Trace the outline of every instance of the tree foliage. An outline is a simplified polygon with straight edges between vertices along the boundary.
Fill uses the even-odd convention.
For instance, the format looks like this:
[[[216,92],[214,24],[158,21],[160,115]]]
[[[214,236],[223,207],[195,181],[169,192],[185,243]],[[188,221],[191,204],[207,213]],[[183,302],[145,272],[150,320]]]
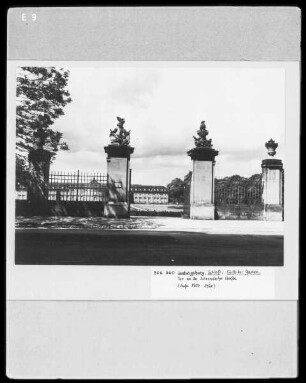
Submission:
[[[169,191],[169,200],[170,202],[179,203],[183,203],[184,201],[184,187],[185,183],[179,178],[174,178],[167,186],[167,187]]]
[[[31,149],[48,149],[54,156],[58,150],[69,150],[68,145],[61,140],[64,134],[51,128],[55,121],[64,114],[64,107],[72,101],[67,87],[69,75],[69,70],[60,69],[53,67],[22,67],[17,69],[16,106],[16,152],[17,156],[16,165],[16,174],[22,181],[27,171],[27,155]]]
[[[50,128],[53,124],[55,120],[64,114],[64,107],[71,102],[70,93],[66,88],[68,83],[69,71],[52,67],[21,67],[17,73],[17,90],[16,94],[17,98],[16,115],[17,143],[17,148],[21,151],[27,151],[32,148],[42,148],[46,147],[54,153],[60,149],[67,150],[68,148],[67,144],[61,141],[63,134]]]
[[[255,174],[248,178],[246,177],[242,177],[238,175],[234,175],[230,177],[226,177],[218,179],[215,179],[216,185],[216,186],[226,188],[230,188],[239,185],[249,188],[255,187],[259,184],[261,183],[261,174]]]
[[[29,179],[30,179],[30,175],[26,161],[22,156],[18,155],[16,157],[16,188],[20,187],[22,184],[22,186],[26,186]]]

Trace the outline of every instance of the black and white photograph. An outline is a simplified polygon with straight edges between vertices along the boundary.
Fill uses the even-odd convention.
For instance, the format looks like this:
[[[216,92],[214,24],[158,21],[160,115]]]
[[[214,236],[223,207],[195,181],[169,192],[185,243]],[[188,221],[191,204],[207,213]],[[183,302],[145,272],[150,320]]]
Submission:
[[[285,136],[285,69],[275,66],[257,66],[251,63],[233,63],[229,65],[175,62],[162,63],[144,62],[115,63],[97,62],[90,66],[66,64],[60,66],[55,62],[51,65],[19,66],[16,70],[16,126],[15,265],[203,266],[284,266],[284,191],[286,187]]]
[[[7,10],[7,55],[6,282],[6,375],[12,379],[123,379],[292,378],[298,376],[299,331],[298,320],[299,279],[300,119],[301,10],[295,6],[88,6],[65,7],[15,7]]]

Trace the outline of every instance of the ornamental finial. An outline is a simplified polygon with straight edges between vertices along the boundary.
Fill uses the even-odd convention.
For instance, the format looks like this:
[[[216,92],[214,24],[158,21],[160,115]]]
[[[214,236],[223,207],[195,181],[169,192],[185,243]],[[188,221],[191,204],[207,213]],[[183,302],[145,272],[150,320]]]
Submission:
[[[206,139],[206,135],[207,136],[209,132],[206,127],[205,121],[202,121],[200,127],[198,131],[197,130],[198,137],[193,136],[195,143],[196,147],[212,148],[212,146],[211,139]]]
[[[125,120],[124,118],[118,117],[117,116],[118,123],[116,128],[112,130],[110,130],[110,134],[111,144],[114,145],[121,145],[128,146],[130,142],[130,131],[128,131],[124,128]]]
[[[266,149],[267,147],[267,151],[268,155],[273,157],[276,153],[276,148],[278,147],[278,143],[276,143],[272,138],[267,142],[265,144]]]

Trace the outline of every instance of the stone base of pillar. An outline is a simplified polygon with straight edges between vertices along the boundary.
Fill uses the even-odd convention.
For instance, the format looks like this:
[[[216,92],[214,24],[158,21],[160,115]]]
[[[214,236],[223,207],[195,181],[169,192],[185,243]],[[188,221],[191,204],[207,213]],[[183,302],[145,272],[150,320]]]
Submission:
[[[215,218],[215,209],[214,205],[210,205],[201,203],[192,203],[190,207],[190,219],[205,220],[214,220]]]
[[[108,218],[129,218],[130,216],[129,207],[127,202],[108,202],[104,207],[104,216]]]
[[[281,206],[277,204],[266,204],[264,207],[264,220],[269,221],[283,221],[283,211],[282,206]]]

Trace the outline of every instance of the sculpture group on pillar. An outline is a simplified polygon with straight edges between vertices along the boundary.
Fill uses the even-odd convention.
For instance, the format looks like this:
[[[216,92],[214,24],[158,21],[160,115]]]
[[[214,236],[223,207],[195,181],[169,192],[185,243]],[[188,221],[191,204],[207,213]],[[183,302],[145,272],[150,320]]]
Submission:
[[[206,127],[205,121],[202,121],[199,129],[197,132],[197,137],[193,136],[195,144],[195,147],[187,152],[193,161],[193,168],[191,180],[190,195],[190,219],[209,219],[213,220],[215,218],[214,195],[214,172],[215,158],[218,154],[217,150],[213,149],[211,139],[207,139],[208,131]]]
[[[125,120],[124,118],[118,117],[117,116],[118,123],[116,128],[112,130],[111,128],[110,133],[111,144],[114,145],[129,145],[130,143],[130,131],[128,131],[124,128]]]
[[[107,165],[108,187],[108,201],[104,208],[104,215],[107,217],[124,217],[128,218],[130,215],[130,203],[129,199],[131,179],[130,178],[130,172],[129,168],[130,156],[133,152],[134,148],[130,146],[130,131],[127,131],[124,126],[125,122],[125,118],[117,117],[117,127],[110,130],[110,145],[104,147],[104,149],[107,154]]]
[[[196,147],[207,148],[212,148],[212,142],[211,144],[212,139],[207,139],[206,136],[207,136],[209,132],[206,127],[205,121],[202,121],[200,127],[198,131],[197,130],[198,137],[193,136],[195,143]]]

